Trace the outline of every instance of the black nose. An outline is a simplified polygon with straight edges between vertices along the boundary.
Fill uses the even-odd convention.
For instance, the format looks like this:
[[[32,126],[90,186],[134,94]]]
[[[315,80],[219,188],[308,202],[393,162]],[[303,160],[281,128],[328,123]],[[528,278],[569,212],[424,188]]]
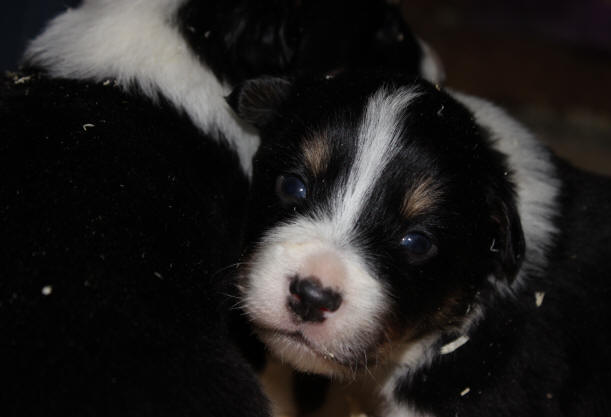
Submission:
[[[294,313],[304,321],[321,322],[325,320],[324,312],[334,312],[340,307],[342,300],[341,295],[332,289],[323,287],[318,279],[311,277],[301,278],[295,277],[291,280],[289,288],[290,294],[288,301],[288,306]]]

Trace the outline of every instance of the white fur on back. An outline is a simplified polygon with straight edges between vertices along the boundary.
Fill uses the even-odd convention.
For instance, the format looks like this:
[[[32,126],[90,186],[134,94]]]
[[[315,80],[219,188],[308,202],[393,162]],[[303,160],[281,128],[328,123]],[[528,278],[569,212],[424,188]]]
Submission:
[[[30,44],[25,56],[28,61],[41,66],[55,77],[100,81],[113,78],[124,88],[137,87],[154,101],[161,95],[187,114],[202,131],[216,137],[218,132],[222,133],[237,152],[245,172],[250,173],[252,156],[258,147],[258,136],[246,130],[236,121],[223,98],[230,93],[230,88],[221,84],[211,71],[192,53],[173,21],[179,8],[185,0],[87,0],[78,9],[70,9],[51,21],[45,31]]]
[[[473,113],[478,123],[489,131],[498,150],[508,157],[508,165],[513,170],[509,174],[517,187],[518,210],[521,218],[526,244],[526,255],[522,271],[514,282],[513,287],[522,285],[524,274],[544,269],[547,263],[546,251],[553,242],[554,236],[557,232],[553,219],[557,213],[557,201],[560,185],[548,151],[533,136],[529,131],[501,109],[485,100],[452,91],[452,95]]]

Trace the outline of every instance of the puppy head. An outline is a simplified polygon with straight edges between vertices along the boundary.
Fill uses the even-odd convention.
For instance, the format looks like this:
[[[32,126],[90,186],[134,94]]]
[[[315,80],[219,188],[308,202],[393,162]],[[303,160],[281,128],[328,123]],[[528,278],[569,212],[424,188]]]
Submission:
[[[397,76],[365,76],[346,73],[330,79],[285,80],[265,79],[247,82],[233,93],[229,100],[236,112],[261,130],[263,143],[255,159],[248,235],[249,247],[242,272],[244,308],[265,342],[274,352],[301,370],[338,375],[385,361],[396,346],[405,346],[466,326],[480,293],[489,289],[491,275],[497,280],[513,280],[520,266],[524,243],[508,168],[502,155],[493,149],[485,131],[476,125],[470,113],[448,95],[425,82],[416,82]]]
[[[201,56],[219,78],[232,84],[264,74],[272,75],[315,71],[326,72],[340,71],[347,68],[370,68],[381,66],[388,68],[397,68],[415,75],[422,75],[434,82],[440,82],[443,75],[441,64],[429,47],[414,36],[402,17],[399,8],[382,0],[337,0],[330,2],[326,0],[225,0],[221,1],[187,1],[178,14],[177,23],[192,49]]]

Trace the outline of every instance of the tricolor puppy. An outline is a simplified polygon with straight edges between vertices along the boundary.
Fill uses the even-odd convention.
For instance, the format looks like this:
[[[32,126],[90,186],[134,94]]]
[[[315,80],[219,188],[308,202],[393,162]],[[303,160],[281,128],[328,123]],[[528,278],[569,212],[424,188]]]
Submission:
[[[237,113],[260,129],[263,142],[255,158],[248,238],[251,244],[242,269],[243,308],[270,351],[299,370],[351,381],[365,414],[381,416],[610,416],[611,361],[606,353],[611,341],[609,302],[611,270],[606,260],[611,254],[611,228],[607,214],[611,209],[611,180],[577,170],[555,157],[506,113],[484,100],[435,88],[430,83],[396,75],[345,74],[299,80],[263,79],[247,82],[229,97]]]

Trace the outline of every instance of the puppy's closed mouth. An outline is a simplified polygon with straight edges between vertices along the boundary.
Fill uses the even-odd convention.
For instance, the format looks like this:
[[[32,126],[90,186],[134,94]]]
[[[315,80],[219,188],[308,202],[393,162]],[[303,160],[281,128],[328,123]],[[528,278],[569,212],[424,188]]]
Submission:
[[[256,326],[255,329],[261,336],[267,336],[276,339],[278,343],[286,342],[287,338],[291,342],[299,344],[301,347],[305,347],[314,354],[325,360],[334,362],[344,367],[350,367],[355,365],[346,360],[342,360],[332,353],[325,349],[315,345],[309,340],[299,331],[289,331],[287,330],[270,328],[262,326]]]

